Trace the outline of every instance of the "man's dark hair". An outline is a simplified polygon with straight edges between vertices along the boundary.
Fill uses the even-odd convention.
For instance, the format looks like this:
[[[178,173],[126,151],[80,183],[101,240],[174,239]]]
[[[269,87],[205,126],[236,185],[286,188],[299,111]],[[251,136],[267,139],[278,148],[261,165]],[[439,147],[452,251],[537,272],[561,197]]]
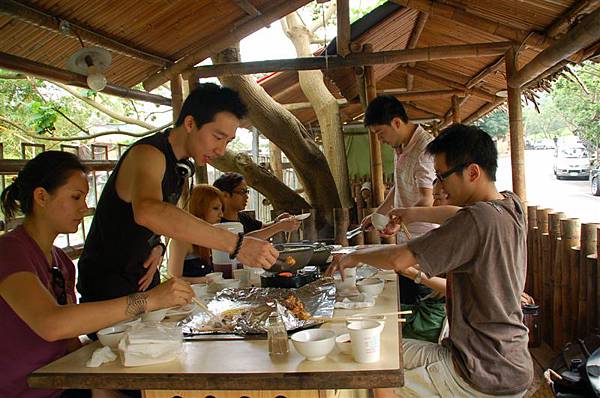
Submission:
[[[201,128],[204,124],[212,122],[216,114],[220,112],[230,112],[239,119],[244,118],[248,112],[247,107],[243,102],[237,92],[229,88],[220,86],[213,83],[204,83],[195,88],[188,96],[184,102],[178,118],[175,125],[177,127],[182,125],[186,116],[190,115],[194,118],[197,128]]]
[[[219,189],[220,191],[225,192],[232,194],[235,188],[236,188],[245,180],[244,176],[238,173],[233,172],[229,172],[222,175],[214,181],[213,186]]]
[[[497,160],[498,156],[497,149],[490,135],[478,127],[459,124],[454,124],[443,130],[433,141],[427,145],[426,150],[429,154],[445,154],[447,166],[450,168],[460,165],[467,165],[473,163],[477,164],[484,170],[491,181],[496,181]]]
[[[377,125],[390,125],[394,117],[399,117],[405,124],[408,123],[408,116],[401,102],[393,96],[389,95],[383,95],[377,97],[372,101],[369,104],[365,112],[364,121],[365,127]]]

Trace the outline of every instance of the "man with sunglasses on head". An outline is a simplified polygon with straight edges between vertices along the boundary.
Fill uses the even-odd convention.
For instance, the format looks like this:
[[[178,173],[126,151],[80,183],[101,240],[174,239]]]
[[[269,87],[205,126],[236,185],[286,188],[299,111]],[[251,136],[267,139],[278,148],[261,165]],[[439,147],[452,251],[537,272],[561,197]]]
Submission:
[[[498,192],[495,185],[497,162],[497,150],[490,136],[478,127],[455,124],[446,129],[427,146],[427,152],[433,155],[437,177],[446,193],[449,204],[462,207],[449,212],[441,208],[437,219],[433,216],[430,221],[440,223],[440,227],[402,245],[389,245],[355,252],[336,260],[330,270],[342,269],[365,263],[385,269],[393,269],[400,272],[415,266],[428,277],[447,273],[447,308],[449,324],[449,337],[439,344],[409,339],[403,339],[403,353],[405,373],[405,386],[397,389],[379,389],[375,391],[376,398],[394,398],[398,396],[487,397],[491,396],[522,397],[533,379],[533,367],[528,348],[528,332],[523,323],[520,299],[524,286],[526,273],[526,230],[524,209],[518,197],[510,191]],[[400,222],[401,210],[391,210],[390,216]]]
[[[263,239],[267,239],[279,232],[291,232],[297,230],[302,223],[288,213],[282,213],[271,223],[264,224],[260,221],[255,219],[243,211],[246,207],[250,191],[243,175],[233,172],[229,172],[222,175],[214,181],[213,186],[217,188],[224,193],[223,201],[224,203],[223,216],[220,222],[239,222],[243,225],[244,233],[256,238]]]

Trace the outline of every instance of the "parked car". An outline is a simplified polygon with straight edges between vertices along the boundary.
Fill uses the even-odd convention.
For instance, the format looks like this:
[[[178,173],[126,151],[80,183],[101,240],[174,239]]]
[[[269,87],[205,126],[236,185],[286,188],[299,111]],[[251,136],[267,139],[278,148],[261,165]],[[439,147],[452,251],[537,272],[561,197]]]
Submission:
[[[590,161],[589,156],[585,148],[581,145],[575,145],[571,146],[560,146],[555,150],[554,165],[554,174],[558,180],[568,177],[589,179],[590,173]]]
[[[549,139],[540,139],[542,140],[535,141],[533,144],[533,149],[540,150],[550,149],[554,149],[557,147],[556,146],[553,140]]]
[[[600,196],[600,163],[596,164],[590,171],[590,180],[591,190],[592,194],[596,196]]]

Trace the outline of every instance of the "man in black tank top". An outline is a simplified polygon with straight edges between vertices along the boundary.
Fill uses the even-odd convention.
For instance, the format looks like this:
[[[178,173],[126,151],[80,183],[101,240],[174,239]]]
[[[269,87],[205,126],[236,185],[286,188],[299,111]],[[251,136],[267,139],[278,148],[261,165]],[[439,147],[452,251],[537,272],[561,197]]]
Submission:
[[[247,109],[235,91],[212,84],[202,84],[187,97],[174,128],[142,139],[133,144],[119,160],[102,193],[78,265],[78,289],[84,302],[105,300],[141,291],[160,283],[155,265],[164,253],[161,243],[161,235],[189,242],[204,247],[225,251],[245,264],[257,267],[269,268],[276,260],[278,253],[268,242],[255,238],[239,236],[211,225],[193,216],[176,206],[188,173],[183,163],[192,157],[197,165],[203,165],[224,154],[227,144],[233,140],[241,119],[246,115]]]

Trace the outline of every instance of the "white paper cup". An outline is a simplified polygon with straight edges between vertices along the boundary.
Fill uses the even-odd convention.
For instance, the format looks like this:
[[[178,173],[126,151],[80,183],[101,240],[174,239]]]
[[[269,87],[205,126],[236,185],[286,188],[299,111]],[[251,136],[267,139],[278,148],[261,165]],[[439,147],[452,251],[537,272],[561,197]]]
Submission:
[[[352,354],[354,361],[361,363],[372,363],[380,360],[381,333],[383,329],[384,325],[377,321],[364,320],[366,321],[355,321],[348,323],[347,327],[349,331],[351,340]]]
[[[201,297],[207,294],[208,290],[208,284],[206,283],[197,283],[199,284],[195,284],[191,285],[192,289],[197,297]]]
[[[233,264],[236,262],[229,258],[229,253],[213,249],[212,250],[212,260],[213,264]],[[243,232],[243,225],[238,222],[227,222],[223,223],[212,224],[217,228],[224,229],[236,234],[242,232]]]
[[[223,279],[223,273],[221,272],[213,272],[211,273],[205,275],[205,276],[209,282],[209,284],[217,281]]]
[[[345,278],[352,277],[356,277],[356,267],[352,267],[354,268],[346,268],[342,271],[344,271],[344,276]]]
[[[249,271],[245,269],[235,269],[231,272],[233,273],[233,278],[239,280],[242,284],[248,282],[249,278]]]

